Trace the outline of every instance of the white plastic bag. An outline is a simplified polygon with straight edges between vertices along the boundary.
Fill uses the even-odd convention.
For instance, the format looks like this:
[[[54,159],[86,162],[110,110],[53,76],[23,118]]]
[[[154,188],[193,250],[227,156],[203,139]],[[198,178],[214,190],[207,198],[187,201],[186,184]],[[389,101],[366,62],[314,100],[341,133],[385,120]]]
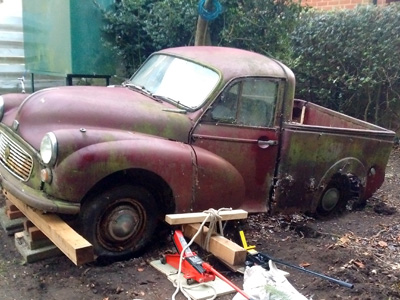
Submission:
[[[245,293],[255,300],[307,300],[307,298],[298,292],[289,282],[286,277],[289,273],[278,269],[273,261],[269,260],[269,271],[260,266],[247,267],[244,274],[244,278],[243,289]],[[234,297],[232,300],[245,300],[245,297],[238,293]]]

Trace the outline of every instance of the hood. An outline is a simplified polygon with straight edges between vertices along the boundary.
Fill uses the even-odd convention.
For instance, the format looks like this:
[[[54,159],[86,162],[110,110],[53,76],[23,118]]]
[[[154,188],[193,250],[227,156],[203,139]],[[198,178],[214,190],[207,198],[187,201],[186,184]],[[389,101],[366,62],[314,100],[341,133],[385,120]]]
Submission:
[[[47,132],[70,128],[101,129],[111,129],[140,132],[183,142],[187,142],[192,123],[187,115],[173,111],[175,107],[165,102],[158,102],[142,94],[123,87],[99,87],[76,86],[72,87],[60,87],[43,90],[35,93],[28,97],[19,107],[15,114],[11,114],[3,122],[10,126],[15,119],[19,122],[18,133],[30,144],[38,150],[42,138]]]

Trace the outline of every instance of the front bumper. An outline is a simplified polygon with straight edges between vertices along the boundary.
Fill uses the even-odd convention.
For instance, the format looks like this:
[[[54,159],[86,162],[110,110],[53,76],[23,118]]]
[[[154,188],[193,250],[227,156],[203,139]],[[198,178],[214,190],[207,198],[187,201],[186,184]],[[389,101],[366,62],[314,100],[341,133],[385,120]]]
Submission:
[[[11,175],[7,176],[3,176],[7,171],[0,173],[0,184],[2,188],[16,197],[26,204],[32,207],[43,211],[64,214],[78,214],[80,210],[80,204],[68,202],[53,198],[41,191],[36,190],[26,185],[22,182],[18,180]],[[5,170],[1,167],[0,168],[4,170]]]

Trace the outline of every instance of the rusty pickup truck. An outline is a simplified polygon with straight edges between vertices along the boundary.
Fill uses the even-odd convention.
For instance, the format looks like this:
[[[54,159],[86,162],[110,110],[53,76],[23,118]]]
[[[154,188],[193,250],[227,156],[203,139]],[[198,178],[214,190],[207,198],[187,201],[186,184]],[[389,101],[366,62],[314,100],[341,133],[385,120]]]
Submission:
[[[119,258],[139,251],[151,238],[157,223],[166,213],[182,213],[222,207],[241,208],[251,212],[307,212],[325,215],[344,207],[349,200],[366,201],[384,182],[387,161],[393,145],[394,132],[302,100],[294,100],[295,78],[291,70],[279,61],[248,51],[219,47],[180,47],[162,50],[151,55],[132,77],[120,86],[97,87],[79,86],[50,88],[30,94],[8,94],[0,97],[0,182],[4,190],[33,208],[63,215],[75,215],[81,234],[91,242],[98,256]]]

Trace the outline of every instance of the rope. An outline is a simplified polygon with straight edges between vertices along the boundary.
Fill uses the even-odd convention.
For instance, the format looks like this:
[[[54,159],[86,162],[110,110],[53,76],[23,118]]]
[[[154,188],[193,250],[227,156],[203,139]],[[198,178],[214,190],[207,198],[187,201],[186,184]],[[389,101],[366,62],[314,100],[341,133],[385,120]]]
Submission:
[[[219,216],[220,211],[223,211],[232,210],[232,208],[223,208],[216,210],[211,208],[203,212],[208,214],[209,216],[209,220],[210,224],[209,225],[209,229],[202,244],[202,249],[203,247],[206,251],[210,252],[209,249],[210,240],[214,232],[217,232],[217,224],[218,224],[220,235],[224,236],[223,232],[222,219],[220,215]]]
[[[204,7],[206,0],[200,0],[198,6],[198,12],[201,17],[207,21],[211,21],[215,19],[220,15],[222,11],[222,7],[219,1],[217,0],[212,0],[212,4],[214,8],[214,10],[213,11],[209,11]]]
[[[210,238],[214,230],[212,230],[211,226],[215,227],[218,220],[221,234],[223,234],[223,231],[221,218],[218,213],[223,210],[232,210],[232,208],[222,208],[218,210],[210,209],[203,212],[208,214],[207,216],[201,224],[197,232],[182,250],[180,254],[180,258],[177,276],[176,289],[171,298],[173,300],[175,300],[176,295],[180,292],[188,299],[186,300],[191,300],[190,296],[184,291],[185,287],[182,284],[180,275],[182,271],[182,267],[183,257],[186,250],[188,248],[191,246],[199,234],[201,233],[206,222],[210,222],[209,229],[205,240],[207,240],[207,236],[210,235],[207,243],[203,243],[208,248]],[[214,288],[212,288],[214,292],[214,296],[207,300],[212,300],[216,298],[216,292]],[[210,217],[212,219],[209,221]],[[214,225],[211,224],[214,223]],[[175,281],[174,284],[175,286]]]
[[[208,220],[210,216],[211,215],[208,215],[201,224],[199,229],[187,245],[182,249],[180,256],[179,266],[177,276],[177,280],[176,289],[174,293],[170,299],[175,300],[176,295],[180,292],[189,300],[191,300],[190,298],[184,290],[184,289],[181,283],[181,279],[180,275],[182,271],[182,266],[183,256],[187,248],[189,248],[200,233],[205,224]]]

